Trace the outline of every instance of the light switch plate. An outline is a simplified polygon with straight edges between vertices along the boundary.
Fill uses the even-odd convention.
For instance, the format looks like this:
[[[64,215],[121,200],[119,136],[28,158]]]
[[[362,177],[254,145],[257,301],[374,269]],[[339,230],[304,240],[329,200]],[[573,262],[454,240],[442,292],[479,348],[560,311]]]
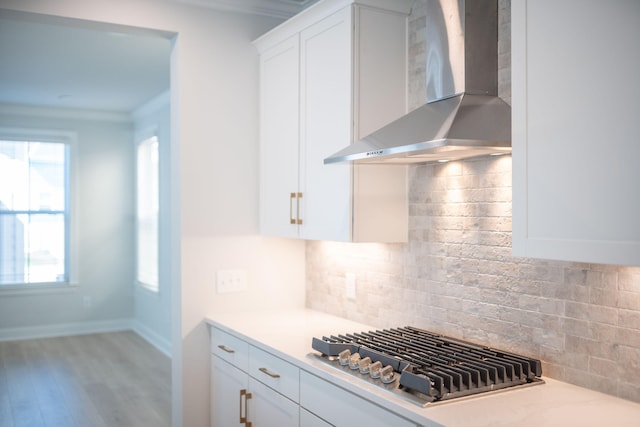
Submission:
[[[216,291],[220,294],[241,292],[247,290],[247,275],[245,270],[219,270],[217,273]]]

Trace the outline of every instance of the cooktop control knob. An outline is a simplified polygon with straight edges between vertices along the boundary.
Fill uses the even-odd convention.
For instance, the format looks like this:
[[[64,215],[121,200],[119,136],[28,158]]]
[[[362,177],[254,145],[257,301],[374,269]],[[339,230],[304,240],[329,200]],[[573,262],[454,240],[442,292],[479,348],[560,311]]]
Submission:
[[[364,374],[368,374],[370,369],[370,366],[372,362],[370,358],[371,357],[365,357],[359,361],[359,367],[360,373]]]
[[[386,384],[388,384],[394,382],[395,378],[395,374],[392,366],[388,365],[381,369],[380,374],[381,381]]]
[[[355,353],[349,357],[349,365],[350,369],[354,370],[359,369],[359,362],[361,357],[359,353]]]
[[[349,359],[351,355],[351,351],[348,349],[346,349],[339,353],[338,358],[340,365],[345,366],[349,364]]]
[[[370,365],[370,376],[375,379],[380,378],[381,374],[382,364],[380,361],[376,361]]]

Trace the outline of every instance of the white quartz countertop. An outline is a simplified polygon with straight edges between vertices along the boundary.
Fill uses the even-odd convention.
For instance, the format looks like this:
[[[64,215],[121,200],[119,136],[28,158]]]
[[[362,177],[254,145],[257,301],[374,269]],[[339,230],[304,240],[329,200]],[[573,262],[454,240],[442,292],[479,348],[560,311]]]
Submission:
[[[640,427],[640,404],[551,379],[543,376],[545,384],[444,402],[423,408],[396,397],[384,390],[340,371],[309,356],[313,351],[311,343],[313,337],[379,329],[312,310],[290,310],[255,312],[243,312],[212,314],[205,319],[207,323],[234,334],[254,345],[272,353],[305,370],[409,419],[422,426],[472,427],[492,427],[507,426],[532,427],[561,426],[600,427],[604,426],[627,427]]]

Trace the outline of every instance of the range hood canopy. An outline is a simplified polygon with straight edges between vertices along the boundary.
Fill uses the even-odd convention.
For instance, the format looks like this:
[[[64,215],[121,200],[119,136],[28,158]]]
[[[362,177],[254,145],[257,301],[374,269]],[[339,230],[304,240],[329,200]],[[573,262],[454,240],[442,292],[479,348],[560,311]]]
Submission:
[[[426,73],[427,103],[415,110],[345,148],[324,160],[325,164],[345,162],[399,164],[454,160],[493,154],[511,153],[511,107],[497,96],[497,0],[427,0],[426,15]]]

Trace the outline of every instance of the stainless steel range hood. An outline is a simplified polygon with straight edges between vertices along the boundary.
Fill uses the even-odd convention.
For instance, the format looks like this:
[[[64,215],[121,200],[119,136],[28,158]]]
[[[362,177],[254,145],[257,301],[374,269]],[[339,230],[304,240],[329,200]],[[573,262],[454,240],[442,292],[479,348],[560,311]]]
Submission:
[[[453,160],[511,152],[511,107],[497,96],[497,0],[427,0],[426,15],[426,75],[427,103],[415,110],[325,159],[324,164],[344,162],[398,164]]]

